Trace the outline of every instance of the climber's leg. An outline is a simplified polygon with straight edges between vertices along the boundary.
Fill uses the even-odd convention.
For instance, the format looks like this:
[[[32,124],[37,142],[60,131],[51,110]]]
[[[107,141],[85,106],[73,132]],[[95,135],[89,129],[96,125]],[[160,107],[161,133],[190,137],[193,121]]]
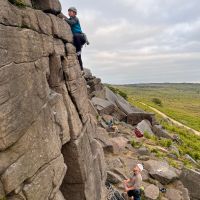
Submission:
[[[78,53],[80,52],[77,52],[77,55],[80,66],[82,72],[83,70],[83,65],[81,55],[81,51],[79,55]]]
[[[74,44],[76,48],[76,51],[77,55],[81,70],[83,71],[83,64],[81,56],[82,44],[82,35],[80,34],[74,34]]]

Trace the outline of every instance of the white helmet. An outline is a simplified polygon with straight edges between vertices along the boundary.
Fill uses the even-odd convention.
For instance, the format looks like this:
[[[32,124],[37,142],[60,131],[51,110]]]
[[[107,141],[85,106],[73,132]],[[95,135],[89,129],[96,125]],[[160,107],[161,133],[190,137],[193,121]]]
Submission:
[[[137,167],[141,170],[139,171],[143,171],[144,168],[142,164],[137,164]]]

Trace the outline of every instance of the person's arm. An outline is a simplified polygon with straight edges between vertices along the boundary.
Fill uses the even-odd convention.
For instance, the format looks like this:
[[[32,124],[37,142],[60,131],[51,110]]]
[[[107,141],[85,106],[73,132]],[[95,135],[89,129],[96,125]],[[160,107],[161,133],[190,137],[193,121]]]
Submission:
[[[57,17],[64,19],[68,19],[62,12],[56,16],[59,16]]]
[[[126,192],[131,191],[129,190],[134,190],[135,188],[133,185],[132,187],[128,187],[126,188]]]
[[[127,185],[130,181],[130,179],[126,179],[128,180],[124,180],[124,188],[127,193],[128,190],[128,185]]]
[[[124,183],[126,183],[126,184],[130,182],[130,179],[126,179],[125,181],[124,179]]]
[[[73,25],[77,23],[78,21],[78,19],[76,18],[69,18],[71,19],[65,18],[65,20],[69,25]]]

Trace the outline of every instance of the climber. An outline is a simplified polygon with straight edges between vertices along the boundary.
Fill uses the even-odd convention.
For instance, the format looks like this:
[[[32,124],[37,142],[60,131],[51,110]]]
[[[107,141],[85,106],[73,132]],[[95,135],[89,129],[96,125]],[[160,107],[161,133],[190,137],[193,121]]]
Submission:
[[[80,66],[82,71],[83,71],[83,65],[81,55],[81,51],[84,44],[90,45],[89,44],[89,43],[86,36],[82,31],[80,23],[78,18],[77,17],[77,9],[74,7],[70,7],[68,10],[68,14],[70,18],[68,18],[64,15],[62,13],[58,16],[64,19],[70,26],[73,34],[74,44],[76,48],[76,51]]]
[[[133,168],[133,172],[134,174],[131,178],[124,181],[124,186],[125,190],[130,198],[136,200],[140,200],[141,198],[141,194],[142,178],[141,173],[143,169],[143,165],[142,164],[138,164]]]

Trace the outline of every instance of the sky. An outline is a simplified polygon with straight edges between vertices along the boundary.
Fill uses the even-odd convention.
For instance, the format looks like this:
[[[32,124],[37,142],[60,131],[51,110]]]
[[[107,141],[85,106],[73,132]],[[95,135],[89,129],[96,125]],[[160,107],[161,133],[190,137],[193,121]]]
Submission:
[[[101,78],[104,83],[120,84],[170,82],[187,82],[200,83],[200,0],[102,0],[98,1],[92,0],[61,0],[64,15],[70,6],[75,6],[78,10],[78,15],[83,30],[87,35],[90,42],[89,46],[83,48],[83,57],[84,67],[91,69],[93,74]]]

